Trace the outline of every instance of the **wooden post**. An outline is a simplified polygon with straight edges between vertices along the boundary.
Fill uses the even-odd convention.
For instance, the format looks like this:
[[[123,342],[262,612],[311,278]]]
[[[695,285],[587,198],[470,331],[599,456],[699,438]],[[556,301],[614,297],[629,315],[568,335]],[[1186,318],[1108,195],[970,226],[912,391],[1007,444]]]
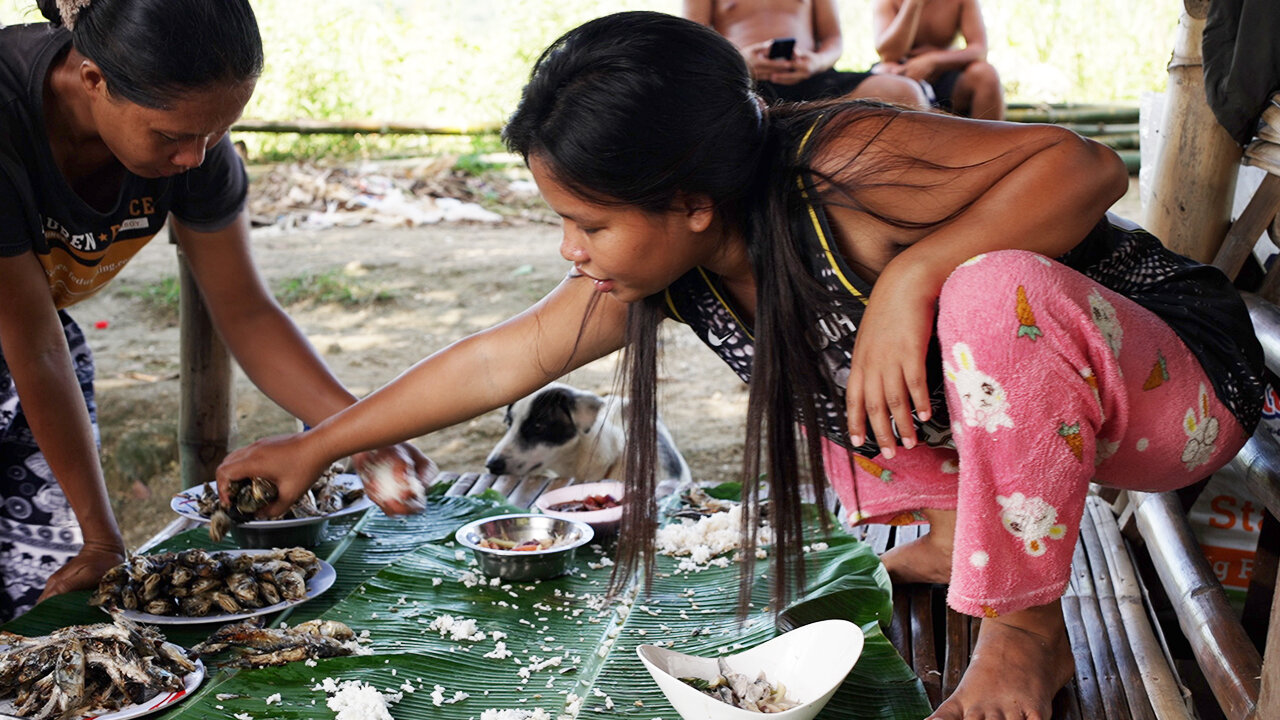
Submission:
[[[1174,251],[1205,263],[1212,261],[1229,227],[1232,200],[1242,149],[1218,123],[1207,103],[1204,86],[1201,37],[1208,8],[1208,0],[1185,0],[1171,61],[1168,67],[1169,80],[1155,173],[1144,224],[1148,230]]]
[[[188,488],[214,480],[217,466],[228,453],[232,421],[232,362],[229,352],[213,326],[184,254],[178,249],[180,295],[180,404],[179,441],[180,469],[183,487]]]

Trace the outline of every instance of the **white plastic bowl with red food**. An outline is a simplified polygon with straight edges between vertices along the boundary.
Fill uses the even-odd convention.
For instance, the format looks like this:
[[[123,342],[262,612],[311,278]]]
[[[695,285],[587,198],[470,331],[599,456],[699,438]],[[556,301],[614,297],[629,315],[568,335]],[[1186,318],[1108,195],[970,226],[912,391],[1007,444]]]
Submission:
[[[544,493],[533,503],[537,511],[552,517],[586,523],[593,529],[598,540],[615,536],[621,523],[624,498],[624,484],[615,480],[606,480],[597,482],[569,485]]]

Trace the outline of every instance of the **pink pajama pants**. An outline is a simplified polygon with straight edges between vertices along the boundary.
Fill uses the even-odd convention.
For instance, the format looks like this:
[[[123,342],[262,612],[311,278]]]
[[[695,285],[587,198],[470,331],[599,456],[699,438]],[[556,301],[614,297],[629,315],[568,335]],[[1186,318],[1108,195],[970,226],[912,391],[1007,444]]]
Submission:
[[[1163,491],[1180,488],[1208,475],[1231,459],[1247,438],[1238,421],[1220,402],[1196,358],[1166,324],[1151,312],[1045,256],[1025,251],[1003,251],[977,256],[954,270],[940,296],[938,324],[956,450],[923,446],[897,452],[894,458],[856,459],[853,478],[844,450],[828,444],[827,472],[852,522],[908,523],[922,521],[921,508],[956,509],[957,521],[948,604],[962,613],[992,617],[1057,600],[1066,586],[1090,480],[1126,490]]]

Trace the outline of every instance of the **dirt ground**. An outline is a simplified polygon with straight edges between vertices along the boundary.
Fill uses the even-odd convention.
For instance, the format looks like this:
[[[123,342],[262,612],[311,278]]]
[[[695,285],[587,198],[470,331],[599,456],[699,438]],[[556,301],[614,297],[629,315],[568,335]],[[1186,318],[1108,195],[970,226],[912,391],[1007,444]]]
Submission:
[[[273,287],[310,274],[335,278],[350,290],[386,298],[362,304],[298,302],[286,308],[337,374],[358,396],[371,392],[424,356],[524,309],[557,283],[568,267],[558,254],[559,228],[547,222],[522,220],[503,224],[443,224],[413,228],[362,227],[311,231],[255,230],[254,251],[261,272]],[[96,354],[104,467],[118,518],[131,548],[140,545],[174,518],[168,498],[179,489],[177,442],[178,392],[178,331],[175,317],[157,312],[144,296],[176,275],[176,254],[161,236],[144,249],[110,288],[72,309]],[[713,481],[737,476],[746,401],[745,386],[686,329],[671,323],[665,331],[661,383],[663,416],[698,481]],[[444,469],[458,472],[482,471],[484,458],[504,430],[499,410],[414,441]],[[235,388],[235,447],[265,435],[296,430],[296,423],[237,373]],[[616,358],[607,358],[568,376],[566,382],[601,393],[611,390]],[[1139,219],[1136,177],[1117,211]]]

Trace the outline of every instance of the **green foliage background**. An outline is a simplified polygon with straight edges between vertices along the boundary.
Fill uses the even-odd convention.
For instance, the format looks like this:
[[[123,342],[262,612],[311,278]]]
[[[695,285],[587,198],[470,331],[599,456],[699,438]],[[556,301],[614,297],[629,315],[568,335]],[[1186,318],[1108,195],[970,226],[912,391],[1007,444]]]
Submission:
[[[514,107],[531,64],[543,48],[569,28],[607,12],[638,8],[680,13],[679,0],[253,0],[266,43],[267,67],[245,117],[265,119],[383,120],[458,127],[500,122]],[[1009,103],[1120,102],[1136,104],[1142,93],[1163,90],[1181,3],[1172,0],[984,0],[992,62],[1001,70]],[[255,156],[370,152],[367,139],[263,134],[246,138]],[[875,59],[870,27],[870,0],[839,1],[845,49],[839,68],[866,69]],[[458,141],[438,137],[399,138],[378,147],[403,153],[457,150]],[[41,20],[32,0],[0,0],[0,24]],[[496,149],[492,138],[473,149]]]

